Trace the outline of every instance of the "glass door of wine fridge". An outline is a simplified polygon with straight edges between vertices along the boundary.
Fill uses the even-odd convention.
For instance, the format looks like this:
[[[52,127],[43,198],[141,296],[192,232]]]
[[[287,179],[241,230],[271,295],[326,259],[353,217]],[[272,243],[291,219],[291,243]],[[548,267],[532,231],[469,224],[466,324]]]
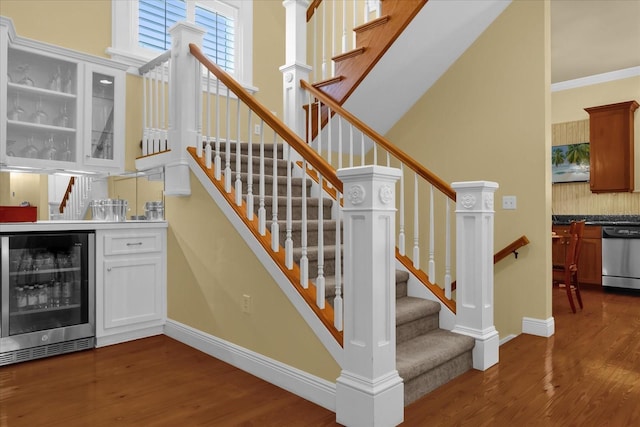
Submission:
[[[95,298],[94,294],[95,260],[95,234],[86,232],[64,233],[24,233],[1,236],[0,258],[1,262],[0,315],[0,366],[7,364],[93,347],[95,332]]]

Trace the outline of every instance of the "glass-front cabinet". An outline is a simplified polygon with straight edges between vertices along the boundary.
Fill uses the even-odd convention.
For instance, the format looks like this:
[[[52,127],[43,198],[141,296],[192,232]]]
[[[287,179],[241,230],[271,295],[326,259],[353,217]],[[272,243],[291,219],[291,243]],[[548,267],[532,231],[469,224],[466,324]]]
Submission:
[[[0,16],[0,162],[0,167],[35,169],[54,172],[59,171],[121,173],[124,169],[124,122],[125,66],[109,60],[19,37],[15,33],[9,19]]]
[[[93,65],[88,65],[85,83],[85,92],[91,94],[85,112],[88,116],[86,121],[87,125],[84,134],[85,148],[85,163],[91,165],[113,167],[123,162],[124,156],[124,148],[122,132],[123,125],[122,103],[117,101],[124,99],[124,81],[122,73],[115,73],[107,68]]]

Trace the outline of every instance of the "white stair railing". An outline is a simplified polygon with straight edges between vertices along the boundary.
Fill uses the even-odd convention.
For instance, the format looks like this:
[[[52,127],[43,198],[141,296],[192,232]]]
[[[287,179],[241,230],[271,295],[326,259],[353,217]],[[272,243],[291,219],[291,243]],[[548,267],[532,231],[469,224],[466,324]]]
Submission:
[[[438,295],[448,300],[452,298],[452,275],[455,276],[455,267],[452,263],[452,258],[455,248],[452,244],[456,239],[451,234],[452,211],[451,206],[456,200],[455,191],[446,183],[419,164],[365,124],[349,113],[309,83],[303,82],[302,86],[307,93],[308,103],[313,108],[308,108],[307,121],[309,135],[317,133],[311,144],[316,147],[319,155],[336,170],[347,164],[352,168],[356,163],[361,166],[372,165],[397,167],[401,170],[398,212],[398,228],[397,232],[398,252],[403,260],[410,263],[414,270],[419,271],[426,269],[425,275],[430,283],[439,287]],[[338,150],[333,150],[332,141],[338,139]],[[452,301],[444,301],[453,309],[455,305]],[[409,251],[406,247],[407,239],[411,241]]]
[[[94,179],[84,176],[77,176],[71,178],[64,197],[65,201],[61,204],[60,213],[63,220],[82,220],[85,216],[91,200],[92,183]]]
[[[167,85],[170,78],[171,60],[171,51],[166,51],[148,63],[139,68],[139,72],[142,77],[143,96],[142,109],[143,126],[142,131],[142,156],[152,155],[170,150],[170,143],[168,138],[169,122],[169,105],[170,101],[167,93]]]
[[[270,251],[274,253],[284,252],[284,266],[288,271],[299,270],[299,284],[304,290],[314,288],[313,297],[316,308],[320,311],[327,309],[325,290],[327,275],[325,232],[325,224],[335,228],[338,237],[341,226],[338,219],[330,215],[337,210],[325,205],[333,203],[322,190],[325,182],[338,192],[342,185],[331,168],[329,176],[322,173],[322,160],[303,141],[284,126],[270,111],[259,105],[247,91],[201,53],[197,47],[192,46],[192,51],[203,66],[195,74],[208,75],[207,79],[215,79],[215,84],[207,83],[204,90],[198,87],[195,101],[197,112],[204,108],[204,114],[195,114],[199,119],[195,125],[196,129],[205,129],[205,134],[195,149],[196,156],[201,159],[221,189],[234,203],[246,201],[246,209],[242,210],[246,220],[252,221],[257,206],[257,229],[259,235],[267,238]],[[301,169],[294,161],[294,156],[312,164],[318,184],[308,192],[306,180],[302,180],[300,196],[292,196],[294,169]],[[339,332],[343,324],[341,267],[337,267],[330,275],[336,287],[336,295],[330,295],[331,300],[337,299],[339,310],[332,310],[334,329]],[[258,206],[252,205],[255,195],[251,183],[255,180],[253,167],[254,145],[252,131],[257,124],[259,129],[258,166]],[[294,221],[300,222],[301,233],[299,242],[293,242],[292,227]],[[342,264],[342,252],[339,245],[341,239],[337,237],[334,264],[338,266]],[[231,176],[237,177],[246,172],[246,185],[231,186]],[[313,255],[311,259],[308,243],[311,237],[315,240]],[[238,160],[243,156],[247,160],[246,170],[241,170],[243,164]],[[297,243],[300,254],[296,264],[294,254]],[[281,221],[284,222],[284,237],[280,239]],[[311,219],[317,219],[315,230],[310,227]],[[252,148],[245,154],[242,150],[243,145]],[[234,194],[245,189],[246,194]],[[230,161],[234,156],[237,162]]]

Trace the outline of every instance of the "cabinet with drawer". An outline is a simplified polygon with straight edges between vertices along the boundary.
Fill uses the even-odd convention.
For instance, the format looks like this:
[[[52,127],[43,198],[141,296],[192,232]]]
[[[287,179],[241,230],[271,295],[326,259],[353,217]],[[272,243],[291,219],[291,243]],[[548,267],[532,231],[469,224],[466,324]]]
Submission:
[[[166,228],[147,228],[133,229],[102,230],[96,231],[96,299],[98,303],[96,309],[96,328],[97,346],[108,345],[162,333],[166,319]]]

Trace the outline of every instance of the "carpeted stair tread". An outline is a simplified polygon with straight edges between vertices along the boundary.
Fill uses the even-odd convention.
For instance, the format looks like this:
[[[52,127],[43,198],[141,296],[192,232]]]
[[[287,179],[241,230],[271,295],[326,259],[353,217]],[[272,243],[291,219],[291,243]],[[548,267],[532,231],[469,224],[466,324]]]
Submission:
[[[473,338],[441,329],[437,329],[426,334],[422,335],[400,344],[397,347],[396,355],[397,369],[401,378],[406,382],[457,357],[462,354],[473,349],[475,342]]]
[[[324,245],[324,256],[325,260],[331,259],[335,259],[335,255],[336,247],[335,245]],[[311,246],[307,248],[307,257],[310,261],[314,261],[318,259],[318,255],[319,251],[317,246]],[[302,248],[293,248],[293,256],[294,260],[299,260],[302,255]]]
[[[438,314],[441,308],[440,304],[426,299],[406,296],[401,298],[396,298],[396,325],[399,326],[418,319],[436,314]]]

